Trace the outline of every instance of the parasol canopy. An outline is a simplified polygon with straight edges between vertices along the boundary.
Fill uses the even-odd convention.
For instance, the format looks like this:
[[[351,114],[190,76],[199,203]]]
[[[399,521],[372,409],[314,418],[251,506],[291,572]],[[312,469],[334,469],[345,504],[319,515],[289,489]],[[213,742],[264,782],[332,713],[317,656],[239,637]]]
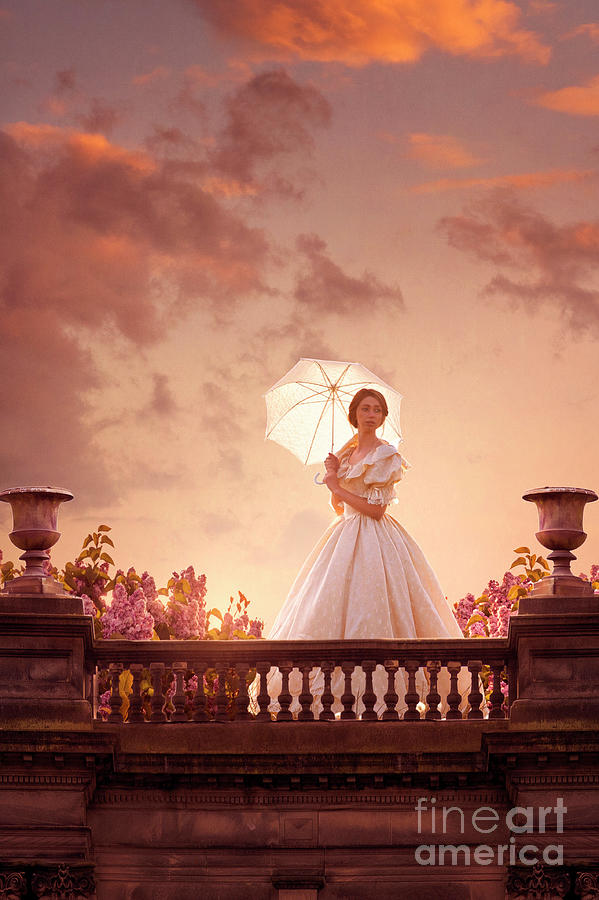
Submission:
[[[355,432],[347,418],[350,403],[353,396],[362,388],[374,388],[385,397],[389,413],[379,434],[391,443],[397,444],[402,440],[400,425],[400,407],[402,395],[360,363],[301,358],[265,395],[267,414],[266,438],[274,441],[289,450],[305,465],[320,463],[335,447],[339,448],[349,440]]]

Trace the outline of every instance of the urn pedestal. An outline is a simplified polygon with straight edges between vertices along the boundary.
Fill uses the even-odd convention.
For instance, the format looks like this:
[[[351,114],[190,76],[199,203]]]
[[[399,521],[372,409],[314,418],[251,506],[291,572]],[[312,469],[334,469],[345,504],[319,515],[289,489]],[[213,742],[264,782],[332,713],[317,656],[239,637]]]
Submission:
[[[45,571],[44,564],[50,560],[48,551],[60,539],[60,533],[57,529],[58,510],[61,503],[73,499],[73,494],[67,490],[46,486],[15,487],[0,493],[0,501],[11,504],[13,516],[13,528],[8,537],[17,548],[24,551],[20,557],[25,563],[25,572],[20,576],[5,583],[0,595],[0,611],[29,613],[82,614],[82,600],[69,593]]]

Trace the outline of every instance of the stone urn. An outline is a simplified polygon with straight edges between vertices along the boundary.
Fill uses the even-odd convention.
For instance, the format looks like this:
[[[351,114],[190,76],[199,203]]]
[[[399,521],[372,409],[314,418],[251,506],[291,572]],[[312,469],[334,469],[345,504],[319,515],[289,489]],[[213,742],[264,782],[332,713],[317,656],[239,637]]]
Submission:
[[[67,490],[46,486],[18,487],[0,492],[0,500],[11,505],[13,517],[13,529],[8,536],[17,548],[24,551],[20,557],[25,563],[25,572],[19,577],[5,583],[2,593],[3,597],[13,597],[37,595],[60,597],[73,602],[65,605],[72,608],[71,612],[80,612],[81,600],[70,595],[63,587],[44,571],[44,565],[49,559],[48,551],[60,539],[60,533],[57,529],[58,510],[61,503],[73,499],[73,494]]]
[[[573,575],[571,571],[571,563],[576,557],[571,551],[582,545],[587,536],[583,529],[583,515],[585,504],[598,500],[598,494],[591,490],[567,487],[544,487],[529,491],[522,496],[524,500],[534,502],[537,506],[539,518],[539,531],[535,534],[541,545],[551,551],[548,555],[553,564],[552,574],[536,583],[531,594],[536,597],[565,596],[576,597],[593,595],[593,589],[591,584]]]

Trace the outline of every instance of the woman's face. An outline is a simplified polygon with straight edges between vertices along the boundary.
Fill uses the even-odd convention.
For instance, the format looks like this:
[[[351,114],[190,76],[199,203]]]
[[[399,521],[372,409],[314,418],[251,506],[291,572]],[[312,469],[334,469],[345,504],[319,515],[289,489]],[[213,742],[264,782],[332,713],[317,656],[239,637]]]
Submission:
[[[382,425],[385,417],[381,404],[376,397],[368,395],[358,404],[356,411],[356,417],[358,429],[375,430]]]

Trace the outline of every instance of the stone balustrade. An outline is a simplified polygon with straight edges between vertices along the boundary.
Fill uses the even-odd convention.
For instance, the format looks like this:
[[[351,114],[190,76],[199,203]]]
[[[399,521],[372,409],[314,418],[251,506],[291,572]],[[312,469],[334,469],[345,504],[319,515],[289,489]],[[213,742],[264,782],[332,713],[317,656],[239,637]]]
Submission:
[[[517,685],[516,658],[506,639],[469,640],[461,639],[439,639],[426,641],[351,640],[341,641],[293,641],[145,642],[113,641],[95,642],[89,653],[89,662],[95,671],[95,718],[107,718],[110,723],[141,723],[276,722],[333,722],[341,720],[400,722],[494,718],[507,718]],[[99,694],[110,691],[108,705],[100,705]],[[491,690],[487,702],[483,692],[490,679]],[[121,710],[126,700],[126,716]]]

